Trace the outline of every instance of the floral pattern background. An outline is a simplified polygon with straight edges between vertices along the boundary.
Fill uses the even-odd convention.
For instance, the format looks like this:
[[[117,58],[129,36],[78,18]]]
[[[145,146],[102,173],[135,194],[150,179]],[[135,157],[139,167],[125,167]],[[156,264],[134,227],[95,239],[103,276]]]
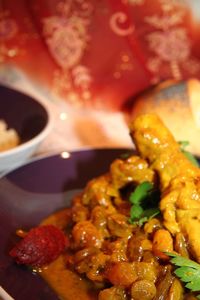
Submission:
[[[127,128],[128,119],[143,110],[148,111],[151,107],[167,121],[171,130],[175,133],[178,140],[190,140],[190,150],[200,155],[198,140],[200,133],[200,82],[191,78],[200,79],[200,5],[199,0],[58,0],[0,0],[0,83],[26,93],[38,99],[46,102],[53,117],[54,123],[51,133],[42,145],[37,154],[84,149],[92,147],[133,147]],[[160,83],[165,85],[167,79],[173,85],[165,90],[164,94],[160,92],[159,99],[152,92],[156,84],[156,94],[160,88]],[[147,96],[142,94],[147,89]],[[147,97],[150,90],[151,96]]]
[[[199,34],[199,24],[186,0],[104,0],[100,1],[92,0],[33,0],[28,1],[18,0],[18,4],[11,0],[1,0],[0,11],[0,81],[4,80],[10,76],[4,76],[7,68],[7,75],[12,68],[22,75],[27,77],[30,82],[48,93],[51,98],[62,100],[75,107],[92,107],[103,110],[118,111],[123,110],[127,102],[141,91],[155,84],[167,79],[183,80],[192,77],[200,78],[200,55],[198,49],[200,41]]]

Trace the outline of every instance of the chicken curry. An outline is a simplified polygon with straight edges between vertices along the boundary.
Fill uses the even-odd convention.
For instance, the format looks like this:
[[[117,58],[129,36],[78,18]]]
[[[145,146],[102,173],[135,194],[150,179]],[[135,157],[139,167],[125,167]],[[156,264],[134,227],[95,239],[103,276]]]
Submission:
[[[175,272],[176,267],[170,258],[170,254],[183,258],[190,262],[195,261],[197,266],[200,260],[200,169],[192,164],[181,150],[179,144],[157,116],[153,114],[147,114],[137,117],[130,125],[130,133],[138,154],[120,157],[112,162],[107,173],[91,180],[81,194],[72,199],[72,206],[47,217],[36,229],[24,235],[21,241],[10,251],[10,255],[20,264],[27,264],[37,271],[57,293],[60,299],[67,300],[77,299],[82,300],[191,300],[199,299],[200,287],[191,289],[185,286],[186,280],[181,280],[180,272]],[[146,190],[146,194],[141,196],[138,187]],[[58,234],[49,226],[53,226],[61,232]],[[41,233],[40,242],[33,243]],[[32,250],[36,243],[37,253]],[[41,236],[44,228],[45,237]],[[40,253],[39,247],[43,249]]]

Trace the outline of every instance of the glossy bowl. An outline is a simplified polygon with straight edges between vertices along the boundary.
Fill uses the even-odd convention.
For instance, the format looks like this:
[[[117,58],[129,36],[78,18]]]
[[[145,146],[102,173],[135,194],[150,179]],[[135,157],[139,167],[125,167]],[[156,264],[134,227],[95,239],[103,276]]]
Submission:
[[[4,120],[7,124],[9,128],[15,129],[20,137],[21,143],[17,146],[9,150],[3,151],[0,152],[0,172],[4,172],[15,168],[25,163],[36,151],[41,143],[47,136],[50,130],[51,126],[51,119],[49,110],[47,106],[44,102],[40,102],[33,98],[27,95],[17,91],[4,86],[0,86],[0,119]]]
[[[92,150],[76,151],[70,152],[66,158],[61,153],[35,160],[9,173],[0,180],[0,197],[1,201],[0,210],[0,220],[1,220],[0,233],[0,299],[7,300],[58,300],[60,299],[41,277],[22,266],[15,264],[13,260],[8,254],[9,251],[16,243],[18,239],[15,233],[18,228],[28,230],[38,225],[44,218],[58,210],[71,205],[72,198],[80,193],[91,179],[99,176],[107,172],[113,160],[125,154],[133,153],[133,149],[90,149]],[[80,298],[74,298],[70,300],[77,300]],[[9,295],[5,294],[6,291]]]

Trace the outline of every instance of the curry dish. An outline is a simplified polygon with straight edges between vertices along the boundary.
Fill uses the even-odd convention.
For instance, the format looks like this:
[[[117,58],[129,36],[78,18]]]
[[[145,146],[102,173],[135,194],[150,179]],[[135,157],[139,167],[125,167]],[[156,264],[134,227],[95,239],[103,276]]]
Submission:
[[[64,247],[51,262],[42,264],[27,262],[37,271],[56,292],[59,298],[65,300],[152,300],[197,300],[200,292],[191,290],[185,287],[185,283],[174,272],[175,268],[167,253],[173,253],[200,263],[200,169],[192,164],[180,149],[180,145],[156,115],[152,114],[145,114],[134,119],[130,125],[130,133],[138,153],[114,160],[107,173],[97,178],[91,179],[81,194],[72,199],[72,206],[56,213],[43,220],[39,227],[53,225],[63,233],[67,239]],[[151,199],[147,197],[142,200],[130,200],[138,186],[142,186],[143,182],[152,187]],[[18,263],[25,263],[20,257],[20,245],[14,248],[10,253]],[[152,210],[150,205],[157,206],[157,212],[144,217],[143,212]],[[23,235],[24,242],[29,233]],[[146,201],[142,206],[141,201]]]

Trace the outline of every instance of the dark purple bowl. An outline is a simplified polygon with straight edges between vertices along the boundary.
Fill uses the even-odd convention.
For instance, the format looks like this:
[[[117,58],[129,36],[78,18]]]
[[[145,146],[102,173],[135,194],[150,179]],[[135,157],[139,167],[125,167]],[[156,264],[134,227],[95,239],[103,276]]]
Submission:
[[[46,109],[37,101],[31,97],[27,96],[27,95],[12,89],[0,85],[0,119],[5,120],[8,125],[8,127],[13,128],[17,131],[21,139],[22,143],[26,142],[30,140],[36,136],[44,129],[48,122],[49,117]]]
[[[8,255],[9,250],[16,242],[15,230],[18,228],[29,229],[37,225],[41,220],[62,207],[69,206],[73,195],[77,194],[86,184],[91,179],[108,171],[110,164],[116,157],[120,157],[122,153],[133,152],[133,150],[123,149],[103,149],[101,150],[94,150],[75,152],[70,153],[69,158],[65,159],[61,155],[57,155],[41,159],[26,165],[12,172],[0,180],[0,218],[1,222],[0,231],[0,285],[16,300],[58,300],[58,298],[45,282],[37,275],[33,275],[30,270],[24,267],[17,266]]]

